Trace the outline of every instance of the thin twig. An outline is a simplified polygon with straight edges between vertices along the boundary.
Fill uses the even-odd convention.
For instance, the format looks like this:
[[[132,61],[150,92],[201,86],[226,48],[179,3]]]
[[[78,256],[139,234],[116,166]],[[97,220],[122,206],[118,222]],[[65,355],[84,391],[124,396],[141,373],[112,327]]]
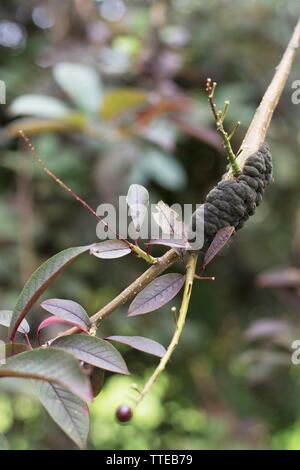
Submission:
[[[160,362],[155,370],[144,386],[136,402],[136,406],[140,403],[149,391],[153,384],[155,383],[159,376],[164,370],[175,350],[179,341],[181,335],[184,327],[189,305],[196,268],[198,254],[196,252],[192,252],[189,256],[187,264],[187,270],[184,291],[181,305],[175,331],[171,341],[164,356],[161,358]]]
[[[29,149],[33,154],[37,162],[41,165],[43,169],[62,189],[68,193],[87,210],[101,223],[114,235],[117,237],[117,235],[110,227],[104,219],[97,215],[96,211],[83,199],[74,191],[68,186],[55,174],[48,168],[41,158],[31,141],[26,135],[23,130],[19,130],[19,135],[25,142]],[[123,243],[124,241],[138,257],[143,259],[150,264],[154,264],[158,261],[139,247],[131,243],[127,239],[122,239]]]
[[[21,159],[16,181],[16,203],[18,214],[18,223],[19,227],[18,231],[19,243],[19,260],[21,284],[24,285],[27,280],[35,269],[37,264],[34,254],[34,239],[33,235],[34,219],[33,194],[32,189],[32,167],[27,160]]]
[[[223,111],[219,111],[213,99],[215,90],[217,83],[208,78],[206,84],[206,91],[208,95],[208,100],[216,123],[217,129],[220,133],[222,137],[223,145],[226,151],[228,160],[230,164],[233,174],[236,178],[241,172],[241,171],[237,162],[236,156],[232,148],[230,141],[240,124],[238,121],[233,130],[229,135],[225,129],[223,125],[224,120],[229,104],[228,100],[225,102],[225,106]]]
[[[110,230],[110,229],[107,223],[99,217],[94,209],[76,193],[69,187],[55,174],[49,169],[41,158],[31,141],[24,132],[23,130],[19,130],[19,134],[26,144],[29,149],[33,154],[36,160],[42,167],[45,172],[58,184],[67,192],[86,209],[96,218],[104,224],[106,228]]]

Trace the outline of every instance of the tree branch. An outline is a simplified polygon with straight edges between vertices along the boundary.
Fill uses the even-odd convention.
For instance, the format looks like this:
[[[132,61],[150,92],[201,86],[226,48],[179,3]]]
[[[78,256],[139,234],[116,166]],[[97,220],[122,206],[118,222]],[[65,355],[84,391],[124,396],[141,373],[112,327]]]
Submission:
[[[250,155],[256,152],[264,141],[274,112],[278,103],[287,80],[297,51],[300,45],[300,17],[299,19],[292,36],[279,64],[276,68],[276,71],[271,82],[268,87],[254,116],[242,143],[237,159],[238,164],[242,168]],[[232,172],[228,171],[227,177],[232,177]]]
[[[296,28],[277,68],[272,80],[263,97],[259,106],[256,111],[242,144],[237,159],[239,166],[242,168],[248,157],[256,151],[264,141],[273,114],[275,110],[281,95],[291,69],[292,64],[300,44],[300,17],[299,19]],[[163,255],[156,264],[152,266],[107,305],[101,309],[91,317],[91,321],[97,325],[104,319],[120,306],[131,300],[154,279],[181,258],[173,248]],[[77,328],[73,328],[64,332],[62,335],[74,334],[78,332]],[[230,169],[226,175],[226,178],[233,178],[232,172]]]
[[[161,359],[160,362],[155,370],[144,386],[136,402],[136,406],[140,403],[149,391],[165,368],[176,348],[183,330],[188,310],[194,279],[195,274],[198,255],[196,252],[192,252],[189,256],[187,264],[187,270],[184,291],[181,305],[177,322],[176,327],[174,334],[165,354]]]
[[[92,327],[93,330],[106,318],[115,310],[119,307],[130,301],[152,281],[181,258],[175,250],[171,249],[160,258],[157,259],[157,263],[153,265],[149,268],[114,299],[102,308],[91,317]],[[74,327],[61,333],[58,337],[79,333],[80,331],[78,328]],[[56,336],[51,342],[56,340]]]

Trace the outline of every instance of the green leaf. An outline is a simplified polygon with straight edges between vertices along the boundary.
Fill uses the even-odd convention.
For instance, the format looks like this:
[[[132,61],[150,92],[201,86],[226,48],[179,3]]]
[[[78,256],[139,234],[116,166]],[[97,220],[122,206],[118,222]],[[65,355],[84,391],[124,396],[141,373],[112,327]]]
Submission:
[[[102,85],[99,76],[95,70],[83,64],[62,62],[55,65],[53,69],[53,74],[54,78],[59,85],[79,108],[89,113],[97,113],[102,101]]]
[[[124,374],[129,374],[126,364],[119,351],[108,342],[102,339],[96,337],[92,337],[85,334],[78,334],[76,335],[71,335],[59,338],[52,343],[57,348],[61,348],[73,354],[78,359],[99,368],[113,372]]]
[[[55,98],[49,96],[34,94],[27,94],[19,97],[13,101],[9,109],[10,114],[15,116],[18,115],[27,115],[39,117],[50,118],[57,118],[62,119],[66,117],[72,110],[61,101]]]
[[[118,117],[126,112],[131,111],[145,104],[147,100],[147,95],[141,90],[130,88],[119,88],[107,92],[104,97],[101,110],[101,114],[102,118],[107,120],[114,119]]]
[[[58,385],[52,383],[39,381],[33,381],[34,385],[37,391],[39,399],[49,414],[56,423],[81,449],[85,449],[89,428],[89,417],[88,408],[85,402],[64,388]]]
[[[7,377],[28,378],[46,381],[59,385],[67,389],[81,398],[88,401],[92,400],[92,393],[90,384],[88,379],[81,369],[77,361],[72,355],[67,352],[53,348],[37,349],[21,353],[8,359],[6,364],[0,368],[0,377]]]
[[[67,265],[84,252],[88,251],[91,245],[88,246],[74,247],[64,250],[50,258],[35,271],[25,285],[19,297],[13,313],[9,331],[10,339],[13,339],[20,324],[23,319],[36,301],[49,285],[58,275],[61,272],[65,269]]]

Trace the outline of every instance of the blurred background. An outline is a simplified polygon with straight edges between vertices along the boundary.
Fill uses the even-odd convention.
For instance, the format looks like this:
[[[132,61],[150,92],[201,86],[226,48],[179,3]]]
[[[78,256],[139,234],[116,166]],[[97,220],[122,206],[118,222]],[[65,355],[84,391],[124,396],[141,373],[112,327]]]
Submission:
[[[0,309],[13,308],[20,289],[33,270],[49,257],[62,249],[96,241],[96,220],[44,173],[16,135],[20,126],[30,136],[47,165],[63,180],[95,207],[104,202],[116,202],[119,195],[126,194],[130,183],[140,183],[148,188],[153,203],[162,199],[167,203],[201,203],[226,169],[226,159],[210,113],[204,89],[207,76],[217,81],[216,101],[221,108],[226,98],[231,102],[226,122],[228,129],[239,119],[242,123],[232,143],[237,150],[257,106],[274,72],[300,13],[300,2],[295,0],[202,1],[196,0],[100,0],[30,1],[2,0],[0,8],[0,79],[6,83],[6,104],[0,104],[0,251]],[[300,338],[300,209],[299,106],[292,104],[292,82],[300,77],[300,61],[298,57],[268,134],[274,162],[274,180],[256,214],[208,269],[208,274],[216,276],[216,282],[199,282],[195,287],[184,334],[172,362],[139,409],[131,425],[121,426],[114,419],[115,406],[129,399],[131,382],[142,384],[157,364],[156,358],[120,347],[132,374],[130,378],[106,374],[104,389],[91,407],[90,449],[300,449],[300,367],[291,363],[291,342]],[[129,256],[121,260],[107,261],[82,255],[47,291],[46,296],[69,298],[81,303],[92,315],[145,269],[143,262]],[[2,379],[0,386],[0,433],[4,433],[13,449],[72,449],[74,445],[56,426],[32,395],[24,380],[21,386]],[[100,334],[144,335],[167,345],[175,327],[169,305],[149,316],[126,319],[126,308],[120,308],[105,323]],[[33,332],[45,314],[37,304],[28,317]]]

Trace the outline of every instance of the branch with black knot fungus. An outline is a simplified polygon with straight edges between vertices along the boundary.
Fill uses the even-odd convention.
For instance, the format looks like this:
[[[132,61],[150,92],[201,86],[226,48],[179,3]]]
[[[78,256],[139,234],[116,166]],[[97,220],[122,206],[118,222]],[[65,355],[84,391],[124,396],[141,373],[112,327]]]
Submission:
[[[217,232],[223,227],[232,226],[237,230],[241,228],[247,219],[252,215],[262,199],[265,189],[272,177],[272,162],[270,152],[265,140],[266,133],[270,124],[272,116],[281,95],[298,48],[300,44],[300,18],[297,25],[270,84],[265,93],[246,134],[236,160],[240,173],[234,175],[231,169],[225,174],[220,182],[209,193],[204,204],[205,240],[204,246],[201,251],[205,251]],[[131,300],[159,275],[180,259],[180,255],[172,248],[161,257],[157,259],[157,263],[153,265],[115,298],[92,316],[91,321],[94,329],[117,308]],[[145,385],[137,402],[139,403],[164,369],[175,349],[182,331],[187,312],[195,272],[197,257],[197,252],[191,252],[188,256],[186,283],[177,325],[175,332],[165,355],[148,381]],[[61,335],[67,335],[79,332],[78,328],[72,328]],[[191,224],[198,217],[197,211],[193,214]],[[131,410],[129,414],[127,419],[131,419]]]
[[[251,215],[253,215],[257,206],[261,203],[265,189],[272,178],[272,160],[268,145],[264,143],[257,152],[249,156],[240,175],[235,178],[227,180],[223,179],[208,193],[204,206],[201,206],[193,213],[191,225],[193,232],[199,227],[204,216],[204,243],[201,251],[205,252],[220,229],[227,226],[233,226],[237,231],[241,228]]]

